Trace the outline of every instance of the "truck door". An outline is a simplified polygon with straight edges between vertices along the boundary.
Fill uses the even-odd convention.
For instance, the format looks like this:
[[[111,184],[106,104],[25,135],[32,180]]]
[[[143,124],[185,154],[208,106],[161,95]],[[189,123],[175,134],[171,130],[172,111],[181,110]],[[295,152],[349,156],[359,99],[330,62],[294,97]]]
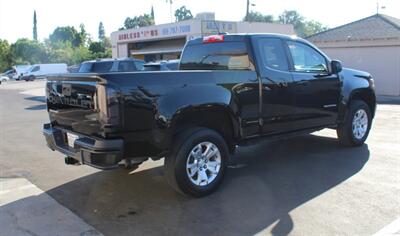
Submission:
[[[254,36],[253,41],[257,62],[261,84],[260,92],[262,97],[261,102],[261,114],[262,129],[261,133],[265,135],[281,133],[291,131],[297,128],[293,118],[296,112],[293,89],[293,81],[292,76],[289,70],[289,64],[287,55],[284,48],[283,41],[279,38],[260,36]]]
[[[297,41],[287,41],[288,50],[292,66],[291,70],[293,75],[295,92],[295,102],[297,109],[296,119],[297,119],[301,128],[307,128],[330,125],[336,123],[338,112],[338,106],[341,90],[341,81],[338,75],[329,73],[328,66],[329,61],[324,55],[314,48],[307,44]]]

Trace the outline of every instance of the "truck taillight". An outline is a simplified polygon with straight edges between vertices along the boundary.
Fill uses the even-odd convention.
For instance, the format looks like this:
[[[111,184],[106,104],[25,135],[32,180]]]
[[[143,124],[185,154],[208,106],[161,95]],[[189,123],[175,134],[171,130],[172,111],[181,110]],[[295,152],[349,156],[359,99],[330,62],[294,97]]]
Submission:
[[[100,116],[100,120],[107,126],[108,125],[118,125],[120,119],[119,108],[118,91],[110,87],[108,87],[104,85],[97,85],[96,94],[96,107],[99,111]]]
[[[203,43],[208,43],[223,42],[224,40],[224,35],[209,35],[211,36],[207,36],[203,37]]]

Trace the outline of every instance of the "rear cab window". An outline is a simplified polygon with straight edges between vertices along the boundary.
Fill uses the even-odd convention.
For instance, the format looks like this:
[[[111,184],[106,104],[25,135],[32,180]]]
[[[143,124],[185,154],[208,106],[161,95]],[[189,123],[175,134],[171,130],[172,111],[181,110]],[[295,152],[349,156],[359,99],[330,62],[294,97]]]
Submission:
[[[98,62],[94,63],[92,67],[92,71],[90,72],[99,73],[103,73],[110,72],[113,65],[113,61],[107,61],[105,62]]]
[[[82,63],[79,68],[78,72],[81,73],[90,73],[92,71],[92,67],[93,63],[89,62],[85,62],[87,63]]]
[[[207,43],[198,43],[188,44],[185,48],[180,63],[180,70],[245,70],[254,71],[255,68],[251,61],[249,57],[246,43],[243,41],[223,41],[225,42]]]

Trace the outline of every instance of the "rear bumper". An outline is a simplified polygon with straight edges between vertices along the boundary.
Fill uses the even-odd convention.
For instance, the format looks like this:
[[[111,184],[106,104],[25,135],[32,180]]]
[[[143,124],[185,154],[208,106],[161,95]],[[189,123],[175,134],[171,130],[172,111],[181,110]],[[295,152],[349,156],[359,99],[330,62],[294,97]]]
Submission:
[[[99,169],[108,169],[117,168],[119,163],[123,158],[123,151],[124,143],[122,139],[105,139],[95,138],[71,132],[57,127],[53,127],[49,124],[44,124],[43,131],[48,147],[54,151],[58,151],[69,157],[73,158],[82,164],[86,164]],[[78,137],[73,143],[73,147],[69,147],[67,139],[67,133],[71,133],[77,135]]]

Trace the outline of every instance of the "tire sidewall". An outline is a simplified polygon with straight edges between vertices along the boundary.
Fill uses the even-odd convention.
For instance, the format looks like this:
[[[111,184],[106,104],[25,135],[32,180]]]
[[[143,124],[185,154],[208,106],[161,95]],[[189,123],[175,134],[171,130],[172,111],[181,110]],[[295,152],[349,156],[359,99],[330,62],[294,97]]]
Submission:
[[[348,120],[347,128],[348,130],[347,131],[350,138],[351,136],[351,141],[356,145],[360,145],[364,143],[367,138],[369,134],[372,123],[372,119],[370,110],[367,104],[361,101],[355,101],[351,104],[350,108],[350,112]],[[368,125],[367,130],[363,137],[359,139],[354,136],[352,126],[354,117],[357,111],[361,110],[359,109],[363,109],[366,113],[368,117]]]
[[[220,184],[225,174],[228,158],[228,150],[224,139],[217,133],[211,130],[206,129],[202,129],[194,133],[184,141],[178,150],[176,154],[175,163],[175,175],[176,181],[180,189],[194,196],[202,196],[207,195],[215,191]],[[194,147],[203,142],[210,142],[217,146],[220,152],[221,156],[221,165],[220,170],[216,178],[209,184],[205,186],[198,186],[192,183],[187,174],[186,166],[187,160],[191,151]]]

